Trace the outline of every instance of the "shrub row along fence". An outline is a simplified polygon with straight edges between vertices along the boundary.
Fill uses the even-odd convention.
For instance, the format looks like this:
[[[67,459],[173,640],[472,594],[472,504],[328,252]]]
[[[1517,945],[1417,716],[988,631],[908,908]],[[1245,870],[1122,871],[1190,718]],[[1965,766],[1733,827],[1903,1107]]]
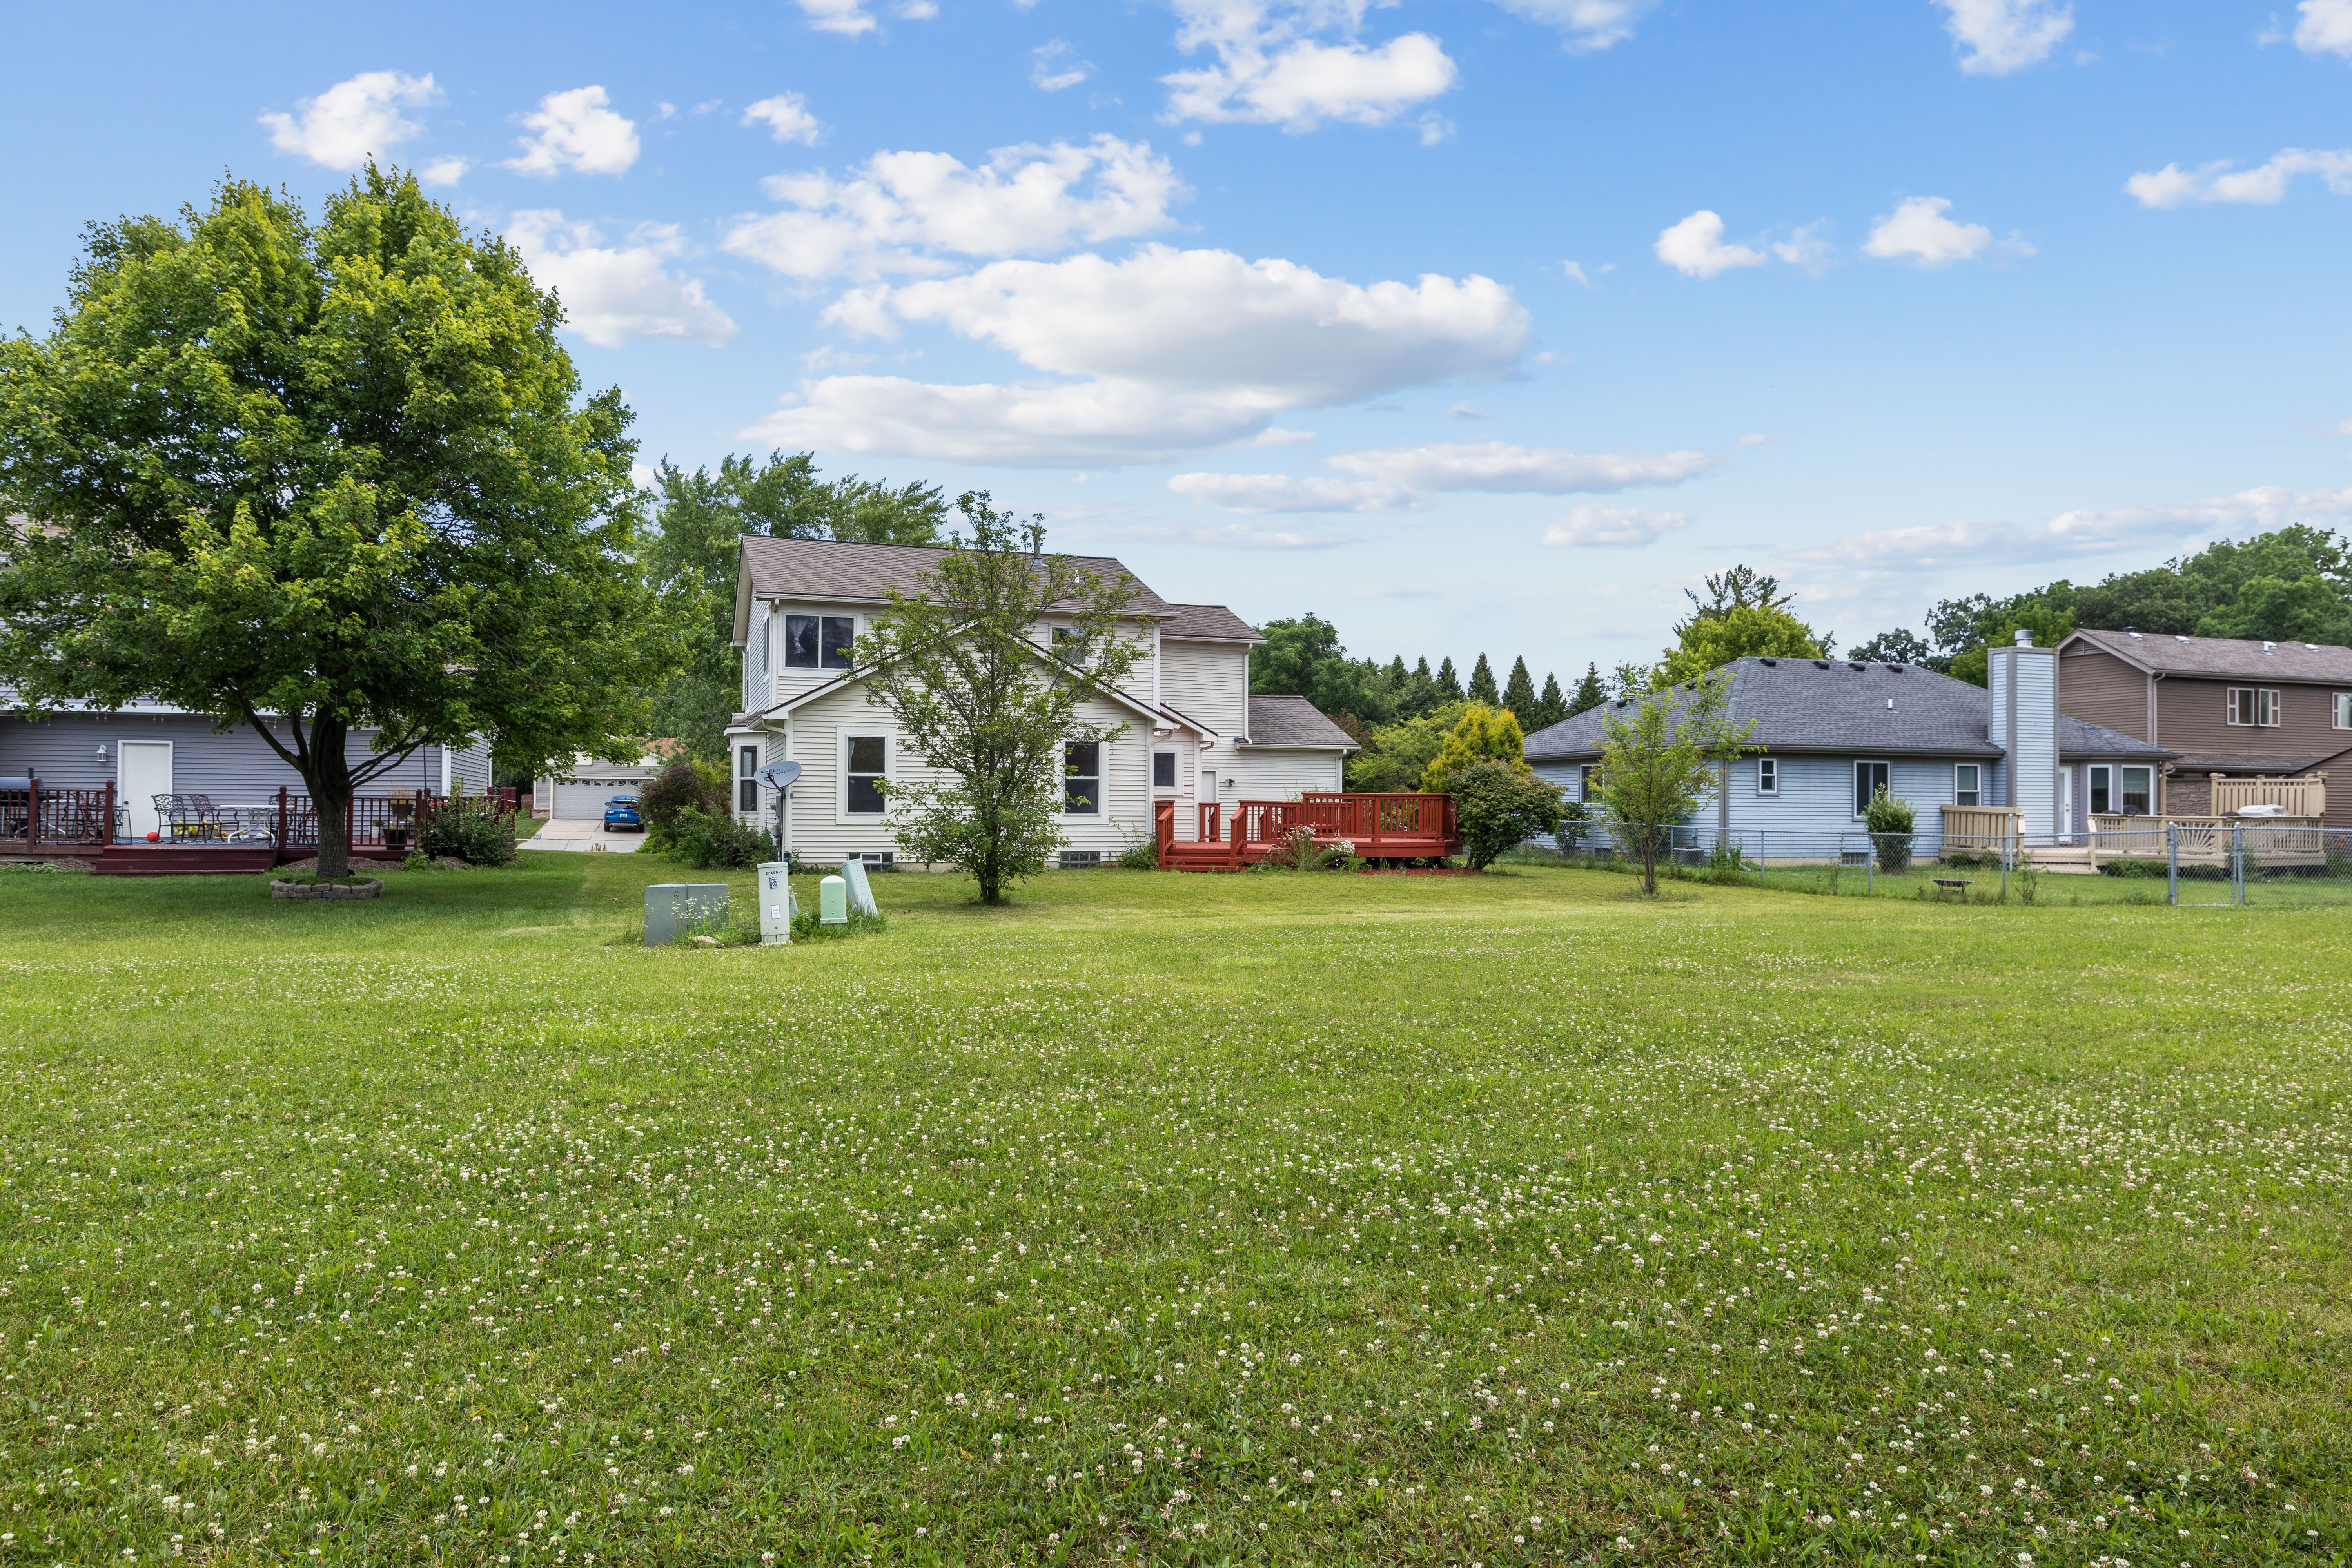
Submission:
[[[2352,902],[2352,833],[2305,825],[2179,824],[2151,818],[2145,828],[2103,828],[2095,834],[1982,836],[1953,848],[1922,834],[1763,830],[1722,836],[1711,827],[1658,828],[1654,840],[1661,874],[1670,879],[1768,887],[1835,896],[1896,897],[1976,902],[2097,901],[2278,907]],[[1634,870],[1641,861],[1638,837],[1604,825],[1532,850],[1545,859],[1555,854],[1569,862]]]

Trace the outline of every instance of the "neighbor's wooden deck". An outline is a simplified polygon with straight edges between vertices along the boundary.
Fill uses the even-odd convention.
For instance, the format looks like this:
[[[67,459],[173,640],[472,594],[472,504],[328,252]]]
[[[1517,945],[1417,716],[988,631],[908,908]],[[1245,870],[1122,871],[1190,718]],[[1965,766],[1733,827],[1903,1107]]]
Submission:
[[[1199,838],[1188,841],[1175,837],[1176,803],[1161,803],[1155,812],[1159,862],[1165,868],[1202,871],[1234,871],[1263,861],[1298,831],[1305,830],[1322,847],[1349,843],[1360,858],[1376,860],[1442,858],[1462,850],[1452,797],[1441,794],[1307,794],[1295,801],[1241,801],[1228,808],[1222,803],[1202,803],[1199,807]]]

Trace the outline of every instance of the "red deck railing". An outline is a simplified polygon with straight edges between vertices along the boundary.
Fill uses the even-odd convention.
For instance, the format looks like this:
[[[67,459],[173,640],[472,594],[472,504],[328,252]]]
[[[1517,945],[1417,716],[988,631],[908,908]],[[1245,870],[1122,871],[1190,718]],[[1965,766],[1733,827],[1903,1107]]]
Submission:
[[[121,841],[116,787],[67,788],[47,785],[36,776],[22,790],[0,790],[0,854],[84,853]],[[417,792],[354,797],[352,803],[352,847],[388,853],[387,829],[405,829],[407,845],[414,846],[434,813],[449,808],[450,797]],[[241,815],[237,825],[270,834],[281,848],[316,846],[316,816],[310,797],[280,787],[271,806],[261,809],[262,824],[245,822],[250,809]],[[502,812],[516,810],[515,790],[502,786],[488,792],[487,797]],[[174,845],[217,845],[228,841],[226,812],[219,837],[173,837]]]
[[[35,852],[98,846],[112,839],[115,813],[115,793],[113,784],[96,789],[47,787],[37,777],[27,779],[27,789],[0,791],[0,851]]]
[[[1454,803],[1450,795],[1430,794],[1309,793],[1294,801],[1239,801],[1229,809],[1221,802],[1202,802],[1197,806],[1199,838],[1187,842],[1175,838],[1175,803],[1160,803],[1155,813],[1156,837],[1162,864],[1180,867],[1233,868],[1260,860],[1302,829],[1322,844],[1350,843],[1358,856],[1370,859],[1439,858],[1460,850]]]

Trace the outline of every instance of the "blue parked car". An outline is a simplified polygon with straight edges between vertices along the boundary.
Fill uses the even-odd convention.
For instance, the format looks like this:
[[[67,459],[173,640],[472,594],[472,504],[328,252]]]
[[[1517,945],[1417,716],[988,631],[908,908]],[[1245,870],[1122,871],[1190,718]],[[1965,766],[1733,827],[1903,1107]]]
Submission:
[[[608,832],[616,830],[643,831],[643,824],[638,813],[636,801],[634,797],[615,796],[608,801],[603,818],[603,830]]]

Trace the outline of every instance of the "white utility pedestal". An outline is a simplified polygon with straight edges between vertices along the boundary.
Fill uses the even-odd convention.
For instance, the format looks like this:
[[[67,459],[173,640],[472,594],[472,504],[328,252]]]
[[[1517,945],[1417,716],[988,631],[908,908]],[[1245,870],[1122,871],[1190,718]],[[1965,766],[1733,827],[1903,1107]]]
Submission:
[[[789,879],[791,862],[765,862],[757,867],[761,945],[782,945],[791,943],[792,923],[797,910]]]

